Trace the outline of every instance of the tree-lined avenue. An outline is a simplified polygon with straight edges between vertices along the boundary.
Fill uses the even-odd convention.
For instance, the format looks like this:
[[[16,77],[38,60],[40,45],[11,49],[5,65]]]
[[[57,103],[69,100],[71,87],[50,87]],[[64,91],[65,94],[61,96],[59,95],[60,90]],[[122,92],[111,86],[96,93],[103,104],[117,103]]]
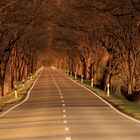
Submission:
[[[26,102],[10,112],[0,119],[0,140],[62,140],[117,140],[139,140],[140,136],[139,129],[140,131],[140,124],[133,121],[121,115],[112,109],[105,103],[90,92],[84,88],[76,84],[65,76],[54,70],[48,68],[44,69],[32,90],[29,98]]]

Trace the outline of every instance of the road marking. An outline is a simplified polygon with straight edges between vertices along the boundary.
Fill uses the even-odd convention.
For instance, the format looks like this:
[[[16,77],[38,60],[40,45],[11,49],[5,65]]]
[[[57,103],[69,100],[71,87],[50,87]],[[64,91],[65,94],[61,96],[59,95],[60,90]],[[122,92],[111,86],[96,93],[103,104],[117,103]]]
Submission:
[[[67,132],[70,131],[69,127],[65,127],[65,131]]]
[[[60,102],[64,103],[66,101],[63,100]]]
[[[85,86],[78,83],[72,79],[66,76],[67,76],[62,74],[61,75],[65,76],[66,78],[70,79],[72,81],[76,84],[84,88],[84,89],[88,90],[90,93],[94,94],[97,97],[109,106],[113,110],[115,111],[121,115],[135,122],[140,124],[140,121],[130,116],[129,116],[128,115],[118,110],[117,108],[116,108],[111,104],[101,97],[96,92],[94,92],[86,87]],[[59,73],[60,74],[60,73]]]
[[[68,116],[64,115],[63,114],[63,118],[66,118]]]
[[[64,107],[67,105],[63,104],[61,105]]]
[[[51,72],[48,71],[48,72],[52,78],[53,81],[55,85],[56,86],[59,93],[61,97],[59,98],[63,99],[63,95],[62,92],[55,79]]]
[[[65,124],[67,124],[67,121],[65,120],[62,122]]]
[[[66,110],[63,110],[63,113],[66,113]]]
[[[26,97],[23,101],[16,105],[11,108],[0,115],[0,118],[4,116],[11,111],[21,105],[28,100],[28,99],[30,95],[31,90],[32,90],[40,76],[42,72],[38,75],[38,76],[36,80],[35,80],[33,84],[27,93],[27,96]]]
[[[59,87],[57,87],[57,88],[59,92],[60,94],[61,92],[61,91]]]
[[[71,137],[66,137],[66,140],[71,140]]]

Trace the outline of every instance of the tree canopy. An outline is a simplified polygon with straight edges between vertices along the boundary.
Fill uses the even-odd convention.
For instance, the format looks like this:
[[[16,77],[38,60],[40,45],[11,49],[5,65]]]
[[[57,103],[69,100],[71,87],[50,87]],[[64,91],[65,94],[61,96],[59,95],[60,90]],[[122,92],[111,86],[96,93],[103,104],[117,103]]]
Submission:
[[[69,70],[78,73],[78,75],[84,75],[84,78],[89,79],[94,78],[94,85],[100,85],[105,89],[107,83],[110,83],[112,88],[112,92],[116,92],[113,90],[118,88],[120,92],[124,91],[128,94],[132,94],[140,90],[140,61],[139,57],[140,53],[140,17],[139,19],[140,11],[140,1],[138,0],[78,0],[23,0],[1,0],[0,5],[0,71],[1,95],[5,95],[4,88],[8,78],[10,80],[9,84],[10,89],[13,88],[14,81],[20,80],[26,78],[43,64],[47,63],[52,64],[61,69]]]

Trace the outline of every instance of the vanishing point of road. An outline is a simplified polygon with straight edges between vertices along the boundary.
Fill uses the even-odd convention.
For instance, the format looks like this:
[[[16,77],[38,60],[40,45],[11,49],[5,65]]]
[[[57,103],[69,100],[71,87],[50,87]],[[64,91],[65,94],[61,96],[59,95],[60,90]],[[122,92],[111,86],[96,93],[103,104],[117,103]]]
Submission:
[[[140,140],[140,124],[118,113],[97,97],[89,91],[75,83],[63,75],[49,68],[48,69],[44,69],[36,83],[30,93],[30,96],[26,102],[11,111],[0,119],[0,140]]]

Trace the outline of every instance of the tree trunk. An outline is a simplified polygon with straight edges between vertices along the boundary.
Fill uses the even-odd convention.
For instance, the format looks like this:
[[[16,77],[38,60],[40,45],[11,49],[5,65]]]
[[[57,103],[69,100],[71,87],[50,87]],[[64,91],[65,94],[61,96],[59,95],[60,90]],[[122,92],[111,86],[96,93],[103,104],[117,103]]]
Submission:
[[[2,91],[3,93],[2,88],[3,84],[1,80],[0,83],[0,97],[4,95],[3,94]]]
[[[97,85],[97,72],[94,72],[93,79],[94,85]]]
[[[91,65],[88,65],[86,68],[86,79],[91,79],[91,69],[92,69]]]
[[[105,77],[104,88],[105,92],[106,90],[107,87],[106,87],[109,82],[110,84],[110,81],[111,77],[109,73],[107,73]]]
[[[116,86],[115,93],[113,94],[120,95],[121,95],[121,84],[118,83]]]
[[[133,91],[132,90],[132,84],[130,82],[128,85],[128,94],[131,95]]]

